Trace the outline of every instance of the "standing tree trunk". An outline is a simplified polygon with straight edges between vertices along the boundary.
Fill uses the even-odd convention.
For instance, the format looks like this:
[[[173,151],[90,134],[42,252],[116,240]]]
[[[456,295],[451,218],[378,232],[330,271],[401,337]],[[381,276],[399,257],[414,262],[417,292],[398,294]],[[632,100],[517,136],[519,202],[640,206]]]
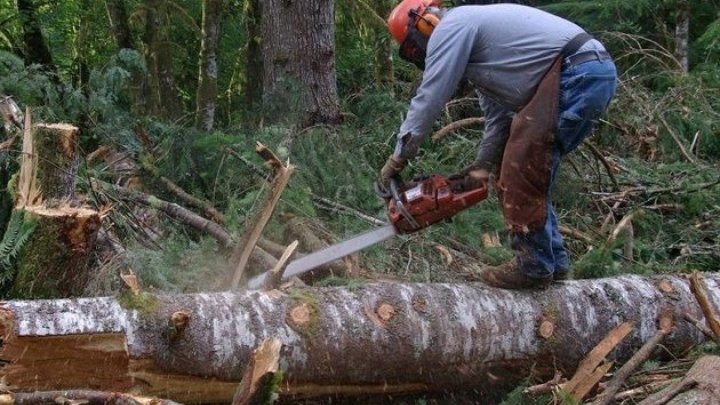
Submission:
[[[261,121],[262,116],[258,112],[259,107],[262,103],[263,87],[263,78],[264,70],[263,66],[262,39],[262,0],[247,0],[246,6],[247,32],[248,40],[247,47],[245,80],[244,93],[245,109],[249,112],[246,122],[253,128],[258,126]]]
[[[157,1],[151,0],[146,0],[145,19],[145,29],[142,36],[142,43],[144,60],[147,67],[147,76],[143,83],[143,96],[139,98],[140,103],[139,109],[149,115],[160,115],[161,106],[160,87],[157,72],[157,59],[155,53],[154,45],[159,35],[157,23],[157,10],[153,7]]]
[[[37,17],[37,6],[33,0],[17,0],[17,7],[23,32],[23,44],[25,60],[26,65],[35,64],[41,64],[47,71],[54,72],[57,70],[53,62],[50,50],[42,32],[40,24]]]
[[[134,49],[131,32],[128,19],[128,15],[126,5],[124,0],[105,0],[106,9],[110,23],[113,36],[117,44],[120,49]]]
[[[145,60],[148,67],[147,104],[148,111],[166,119],[176,119],[183,113],[172,66],[173,62],[170,43],[167,37],[167,27],[165,15],[168,11],[164,6],[165,0],[145,0],[145,32],[143,36],[145,51]]]
[[[336,82],[334,32],[334,0],[308,0],[300,2],[293,2],[285,0],[268,0],[264,2],[263,15],[264,99],[265,104],[264,110],[274,115],[269,117],[270,121],[289,116],[293,123],[300,127],[304,127],[319,123],[337,123],[341,120],[339,107]]]
[[[242,13],[244,14],[245,28],[247,40],[246,44],[238,50],[230,82],[226,91],[227,105],[233,110],[239,102],[243,104],[240,109],[243,113],[241,117],[242,124],[250,128],[258,128],[263,118],[260,110],[262,105],[263,85],[262,25],[262,0],[244,0]],[[234,98],[237,94],[240,100],[236,103]]]
[[[557,369],[567,376],[573,375],[580,361],[616,326],[628,321],[634,325],[633,332],[609,354],[609,360],[626,359],[656,333],[658,316],[673,313],[673,330],[664,340],[664,353],[677,355],[706,339],[692,324],[682,321],[684,314],[702,316],[686,279],[671,274],[658,278],[627,277],[566,282],[540,292],[507,291],[476,284],[412,284],[376,283],[354,288],[299,288],[290,293],[248,291],[232,293],[155,296],[144,293],[119,298],[4,302],[0,308],[0,333],[2,337],[0,377],[17,392],[32,390],[61,390],[92,387],[99,390],[128,391],[147,396],[158,396],[183,402],[229,403],[254,349],[268,338],[278,338],[283,345],[279,361],[284,380],[277,386],[286,397],[466,390],[475,392],[479,403],[494,403],[482,393],[501,393],[529,378],[550,379]],[[709,300],[720,305],[720,274],[706,274]]]
[[[385,24],[377,27],[375,31],[376,42],[375,53],[375,76],[378,83],[386,85],[391,85],[394,80],[392,46],[391,47],[392,39],[388,33]],[[387,0],[378,0],[373,2],[375,10],[379,17],[386,18],[392,9],[394,2]]]
[[[689,35],[690,13],[690,4],[689,0],[678,0],[676,12],[675,54],[681,67],[683,73],[688,73],[689,69]]]
[[[92,49],[90,45],[91,36],[90,17],[93,4],[88,0],[79,0],[80,10],[74,21],[74,30],[76,34],[73,36],[72,59],[73,57],[72,72],[72,81],[75,88],[82,89],[86,94],[87,90],[86,86],[89,80],[90,73],[87,58],[92,53]],[[86,121],[85,116],[82,121]]]
[[[199,66],[199,75],[196,99],[196,127],[205,131],[212,130],[215,118],[217,97],[218,59],[217,52],[221,31],[223,8],[224,0],[203,0],[202,13],[202,39]]]

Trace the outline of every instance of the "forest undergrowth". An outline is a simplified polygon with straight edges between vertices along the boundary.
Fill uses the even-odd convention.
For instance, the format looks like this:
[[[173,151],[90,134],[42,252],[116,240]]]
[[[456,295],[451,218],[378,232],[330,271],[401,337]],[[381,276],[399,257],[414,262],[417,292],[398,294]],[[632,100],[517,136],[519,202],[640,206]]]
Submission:
[[[694,102],[707,96],[698,85],[681,80],[679,87],[669,90],[685,97],[671,101],[664,94],[659,100],[624,81],[613,106],[592,137],[565,159],[553,194],[566,242],[573,256],[575,278],[596,278],[630,273],[647,275],[665,272],[716,271],[720,262],[718,239],[720,200],[718,185],[720,170],[715,159],[719,142],[714,134],[718,122],[694,124],[690,112],[677,102]],[[157,186],[157,178],[168,177],[190,192],[207,199],[226,215],[228,232],[239,233],[245,220],[255,214],[267,185],[268,170],[254,152],[254,141],[262,142],[298,167],[264,236],[280,244],[290,244],[283,221],[290,216],[309,219],[327,242],[339,241],[372,228],[374,222],[386,220],[383,203],[372,191],[377,172],[394,142],[393,133],[406,105],[388,92],[371,92],[348,99],[346,121],[342,126],[309,128],[297,133],[278,125],[250,132],[228,130],[199,138],[170,127],[150,128],[157,137],[156,152],[144,151],[138,155],[144,184],[160,197],[173,198]],[[452,222],[439,224],[416,234],[401,236],[361,253],[360,265],[366,274],[421,282],[474,280],[481,266],[499,264],[512,256],[495,194],[484,202],[458,215]],[[147,283],[161,289],[184,291],[218,288],[222,283],[220,247],[210,238],[160,216],[155,217],[163,237],[155,239],[153,248],[144,248],[140,242],[128,251],[130,263]],[[430,173],[453,174],[472,161],[483,127],[460,130],[437,142],[428,141],[403,176],[407,177]],[[450,103],[437,129],[465,115],[479,114],[471,96]],[[117,226],[141,242],[145,239],[131,224],[135,219],[118,205],[116,220],[127,225]],[[685,158],[667,129],[681,133],[694,161]],[[87,175],[111,178],[117,174],[89,166]],[[636,110],[638,96],[656,111]],[[668,129],[654,119],[658,110],[667,116]],[[335,284],[351,281],[336,277],[324,282]],[[689,133],[683,126],[700,125]],[[212,281],[208,286],[197,280]]]
[[[385,204],[372,190],[378,171],[395,144],[394,138],[418,78],[399,65],[399,74],[416,80],[398,81],[391,87],[346,85],[343,103],[344,124],[296,129],[287,122],[249,128],[238,121],[208,134],[191,128],[188,118],[172,122],[141,118],[126,105],[132,74],[143,69],[136,54],[123,51],[101,68],[92,71],[85,89],[54,85],[49,75],[34,66],[26,67],[18,57],[0,51],[0,89],[33,110],[34,121],[71,122],[82,128],[82,161],[77,188],[96,209],[108,210],[108,232],[102,235],[95,258],[96,276],[84,295],[113,295],[125,288],[119,276],[131,268],[145,289],[173,294],[226,290],[231,249],[215,237],[164,215],[152,198],[193,208],[169,184],[215,208],[231,243],[237,241],[249,219],[256,215],[267,191],[270,171],[253,150],[258,141],[297,167],[262,237],[285,247],[294,240],[288,225],[296,217],[328,244],[365,232],[385,220]],[[572,257],[572,276],[577,279],[700,271],[715,272],[720,268],[720,76],[714,64],[698,65],[690,75],[677,72],[671,56],[661,51],[636,58],[648,46],[632,35],[604,33],[608,41],[630,51],[617,57],[622,72],[616,98],[591,137],[577,150],[565,158],[553,195],[566,243]],[[493,191],[487,200],[446,222],[415,234],[400,236],[358,254],[359,278],[339,274],[316,282],[318,286],[341,285],[351,289],[369,280],[386,279],[413,282],[464,282],[477,280],[482,266],[499,264],[513,258],[496,195]],[[434,142],[429,138],[404,174],[405,178],[430,173],[455,174],[472,161],[483,132],[482,124],[459,129]],[[17,143],[0,151],[0,179],[7,192],[0,193],[0,252],[5,253],[0,269],[12,269],[12,253],[18,251],[25,228],[8,220],[13,196],[12,186],[21,153]],[[434,130],[439,130],[462,118],[482,116],[473,93],[463,90],[447,105]],[[98,181],[146,193],[151,204],[142,204],[114,190],[95,187]],[[530,403],[515,391],[507,403]],[[267,269],[254,262],[250,271],[257,273]]]

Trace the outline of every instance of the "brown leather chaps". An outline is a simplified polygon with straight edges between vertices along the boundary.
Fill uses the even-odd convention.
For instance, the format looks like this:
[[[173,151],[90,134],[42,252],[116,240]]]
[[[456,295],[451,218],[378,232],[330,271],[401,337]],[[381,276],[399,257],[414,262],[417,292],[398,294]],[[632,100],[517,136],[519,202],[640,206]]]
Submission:
[[[558,58],[543,78],[530,102],[518,112],[512,121],[509,138],[505,147],[498,182],[498,191],[506,224],[511,231],[526,233],[544,226],[547,214],[547,203],[551,174],[551,155],[558,114],[560,83],[561,59]]]

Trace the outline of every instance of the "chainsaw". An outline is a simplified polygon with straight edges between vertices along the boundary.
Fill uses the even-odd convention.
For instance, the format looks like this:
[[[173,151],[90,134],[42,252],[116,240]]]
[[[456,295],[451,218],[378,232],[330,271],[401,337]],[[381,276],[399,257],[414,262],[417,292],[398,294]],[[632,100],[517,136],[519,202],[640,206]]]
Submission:
[[[488,193],[487,185],[470,187],[463,177],[457,176],[446,177],[435,174],[415,178],[409,182],[401,183],[397,180],[391,179],[388,190],[376,183],[375,192],[387,202],[387,216],[390,223],[294,260],[287,265],[283,276],[283,280],[296,276],[386,240],[396,235],[414,233],[438,222],[450,220],[455,214],[485,199]],[[249,279],[248,288],[257,289],[263,285],[267,272]]]

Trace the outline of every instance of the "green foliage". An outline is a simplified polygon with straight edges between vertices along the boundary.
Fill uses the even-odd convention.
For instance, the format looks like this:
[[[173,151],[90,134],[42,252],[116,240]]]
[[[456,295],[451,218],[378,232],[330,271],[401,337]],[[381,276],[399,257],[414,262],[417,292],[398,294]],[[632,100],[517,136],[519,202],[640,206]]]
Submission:
[[[618,275],[623,272],[622,264],[614,255],[612,250],[607,248],[600,248],[591,250],[573,264],[574,278],[580,279],[609,277]]]
[[[487,247],[482,249],[480,253],[483,262],[489,265],[494,266],[507,262],[513,258],[513,251],[506,246],[499,246],[497,247]]]
[[[711,340],[709,340],[693,348],[691,355],[696,357],[707,355],[720,355],[720,344]]]
[[[48,75],[37,65],[25,66],[21,58],[9,52],[0,50],[0,94],[7,95],[13,95],[16,100],[23,110],[25,105],[29,105],[38,106],[32,111],[41,117],[46,114],[52,116],[52,107],[57,106],[60,98],[60,94]]]
[[[720,19],[717,19],[707,26],[706,31],[697,39],[697,45],[702,49],[702,63],[716,63],[720,58]]]
[[[147,288],[170,292],[186,293],[217,290],[225,286],[227,262],[223,255],[219,254],[218,248],[215,241],[207,238],[203,238],[196,242],[181,233],[180,229],[169,238],[161,242],[160,249],[146,249],[136,246],[128,250],[128,265],[134,269],[142,285]]]
[[[314,218],[333,239],[346,239],[374,226],[354,215],[316,204],[318,196],[384,221],[384,205],[371,188],[380,167],[394,147],[394,137],[422,73],[395,57],[393,86],[379,85],[374,76],[376,50],[389,41],[381,19],[355,0],[336,3],[336,70],[345,123],[336,127],[292,128],[301,84],[290,80],[277,84],[278,92],[266,95],[264,113],[274,123],[262,122],[255,131],[238,118],[253,114],[241,96],[249,78],[245,76],[247,52],[243,1],[233,1],[226,12],[218,60],[219,90],[216,132],[208,133],[189,128],[196,85],[201,1],[161,1],[164,40],[173,51],[173,68],[185,109],[176,123],[149,118],[142,107],[142,89],[147,72],[143,53],[115,49],[102,2],[65,0],[41,5],[39,16],[58,68],[56,76],[36,66],[26,66],[21,57],[22,29],[13,18],[14,2],[0,0],[0,94],[11,94],[24,106],[32,107],[35,121],[70,122],[81,127],[84,155],[99,145],[112,145],[143,166],[139,173],[146,191],[166,200],[181,202],[158,181],[161,176],[170,179],[191,194],[208,201],[225,214],[227,231],[238,232],[254,213],[267,189],[268,170],[253,151],[258,140],[298,167],[263,236],[287,244],[283,220],[288,215]],[[574,237],[565,238],[573,254],[575,278],[589,278],[697,270],[716,271],[720,266],[720,253],[717,249],[720,212],[718,186],[699,187],[720,179],[720,113],[720,25],[716,1],[692,3],[689,74],[680,74],[674,53],[675,1],[601,1],[537,1],[546,9],[570,17],[601,38],[615,57],[622,76],[616,99],[592,141],[612,167],[620,189],[646,189],[628,196],[608,215],[617,199],[597,197],[615,190],[607,172],[587,147],[565,158],[554,195],[561,222],[590,236],[590,242]],[[463,275],[457,270],[503,263],[513,258],[496,196],[457,216],[452,222],[439,224],[417,234],[398,237],[363,251],[361,267],[408,281],[461,281]],[[168,292],[193,292],[226,289],[227,253],[215,241],[150,210],[150,216],[159,216],[162,233],[150,243],[128,245],[128,261],[146,289]],[[472,128],[460,130],[437,143],[427,140],[403,177],[432,173],[453,174],[473,160],[483,130]],[[31,223],[12,215],[0,246],[0,285],[12,280],[12,261],[33,229]],[[133,237],[144,241],[146,229],[135,218],[134,205],[108,193],[97,200],[114,204],[108,220],[125,243]],[[475,102],[445,109],[434,130],[460,118],[481,114]],[[607,217],[610,228],[628,214],[634,212],[632,241],[627,233],[608,243],[608,229],[599,229]],[[137,297],[122,295],[123,306],[151,314],[157,303],[149,292]],[[99,165],[83,169],[80,191],[89,193],[88,176],[115,182],[118,176]],[[135,39],[144,35],[144,2],[129,1]],[[520,386],[506,398],[504,404],[550,403],[551,398],[525,397]],[[363,284],[355,279],[329,278],[318,284],[353,289]],[[5,154],[0,157],[6,175],[16,170],[16,155]],[[482,247],[484,234],[500,235],[501,246]],[[142,145],[133,130],[138,126],[146,130],[152,145]],[[317,310],[314,297],[296,293],[292,298]],[[698,165],[685,163],[678,141],[699,161]],[[451,250],[455,261],[449,265],[438,251],[438,245]],[[633,244],[633,260],[623,258],[625,243]],[[81,61],[88,67],[86,79],[79,79]],[[560,393],[560,403],[574,404],[568,394]],[[433,400],[420,398],[415,403],[429,403]]]
[[[5,289],[14,278],[15,274],[14,269],[14,262],[37,225],[37,222],[25,216],[25,211],[21,210],[14,210],[11,215],[6,228],[2,241],[0,241],[0,289]]]
[[[650,372],[658,368],[659,364],[659,362],[655,360],[650,360],[644,362],[641,367],[641,370]]]
[[[136,294],[130,291],[126,291],[118,297],[118,302],[121,307],[125,309],[137,311],[141,316],[148,316],[153,314],[159,308],[159,301],[153,294],[142,291]]]
[[[365,281],[361,279],[340,277],[335,276],[331,276],[325,278],[314,284],[314,286],[321,287],[343,287],[349,291],[360,288],[366,285]]]
[[[337,65],[338,91],[340,94],[349,95],[371,86],[374,81],[374,60],[375,44],[370,40],[358,40],[359,35],[357,31],[340,28],[337,33]]]

